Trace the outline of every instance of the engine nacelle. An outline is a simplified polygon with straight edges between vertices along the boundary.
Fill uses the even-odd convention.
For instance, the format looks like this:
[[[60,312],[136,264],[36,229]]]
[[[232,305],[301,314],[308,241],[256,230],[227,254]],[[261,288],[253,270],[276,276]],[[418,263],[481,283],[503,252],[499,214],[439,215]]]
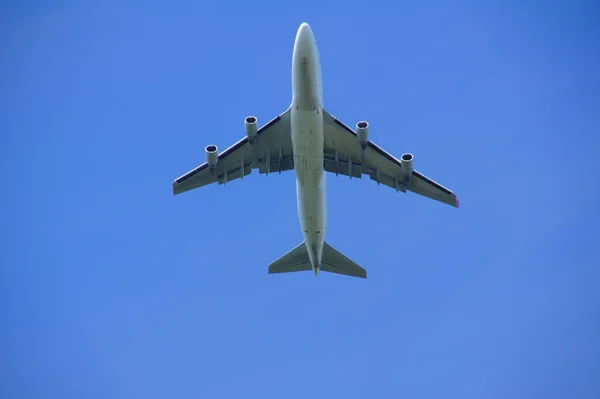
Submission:
[[[253,116],[249,116],[245,118],[245,128],[248,139],[250,143],[251,144],[252,144],[257,133],[257,118]]]
[[[216,145],[208,145],[205,149],[206,159],[207,164],[208,163],[209,167],[215,167],[218,161],[218,149]]]
[[[357,136],[359,140],[360,144],[363,149],[366,148],[367,144],[369,140],[369,126],[368,122],[364,121],[361,121],[357,123],[356,128]]]
[[[413,169],[413,155],[409,153],[406,153],[401,156],[400,162],[401,161],[402,170],[403,176],[404,174],[405,179],[409,179],[412,173]]]

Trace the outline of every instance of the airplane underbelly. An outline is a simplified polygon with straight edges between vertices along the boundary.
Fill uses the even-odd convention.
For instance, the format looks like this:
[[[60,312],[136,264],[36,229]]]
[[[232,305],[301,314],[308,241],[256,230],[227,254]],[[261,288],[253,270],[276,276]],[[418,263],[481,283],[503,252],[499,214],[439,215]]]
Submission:
[[[322,113],[315,111],[311,111],[293,110],[291,127],[292,133],[292,141],[294,153],[294,165],[297,177],[301,184],[320,185],[323,172],[323,153],[324,141]]]
[[[292,110],[292,141],[294,149],[294,164],[297,181],[298,210],[300,221],[305,239],[309,243],[314,242],[315,245],[321,246],[324,239],[326,219],[326,196],[325,175],[323,167],[323,130],[322,113],[315,111]]]

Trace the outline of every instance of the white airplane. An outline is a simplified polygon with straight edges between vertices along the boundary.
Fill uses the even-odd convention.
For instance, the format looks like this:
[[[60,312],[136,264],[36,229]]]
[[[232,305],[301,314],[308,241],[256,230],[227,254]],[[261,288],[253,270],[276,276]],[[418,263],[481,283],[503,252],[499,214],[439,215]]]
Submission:
[[[213,183],[223,184],[250,174],[254,168],[261,174],[294,170],[296,175],[298,213],[304,241],[296,247],[269,265],[268,274],[314,270],[315,275],[322,271],[363,278],[367,275],[366,270],[329,245],[325,240],[327,229],[326,172],[358,178],[366,175],[376,182],[403,192],[408,190],[458,208],[459,204],[457,197],[453,192],[413,169],[413,155],[407,152],[397,159],[368,139],[369,125],[366,121],[357,122],[355,131],[343,123],[323,108],[322,81],[319,53],[312,30],[307,23],[302,23],[298,29],[293,50],[292,69],[292,102],[289,108],[259,129],[256,116],[245,117],[246,136],[220,154],[216,145],[209,145],[205,148],[206,162],[173,181],[173,191],[175,195]]]

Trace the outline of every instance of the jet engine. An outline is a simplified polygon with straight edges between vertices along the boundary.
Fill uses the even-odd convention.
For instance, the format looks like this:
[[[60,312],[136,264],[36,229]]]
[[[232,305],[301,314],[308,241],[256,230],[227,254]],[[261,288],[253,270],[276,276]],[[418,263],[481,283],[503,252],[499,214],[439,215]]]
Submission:
[[[249,116],[245,118],[245,128],[248,139],[251,144],[252,144],[257,133],[257,118],[253,116]]]
[[[205,148],[206,160],[207,164],[208,163],[209,167],[213,167],[217,164],[218,160],[218,149],[216,145],[209,145]]]
[[[400,162],[401,160],[402,172],[407,180],[410,177],[413,170],[413,155],[409,153],[406,153],[401,156]]]
[[[369,133],[369,126],[368,122],[364,121],[361,121],[357,123],[356,128],[357,136],[359,140],[360,144],[363,149],[366,148],[367,142],[369,141],[368,137]]]

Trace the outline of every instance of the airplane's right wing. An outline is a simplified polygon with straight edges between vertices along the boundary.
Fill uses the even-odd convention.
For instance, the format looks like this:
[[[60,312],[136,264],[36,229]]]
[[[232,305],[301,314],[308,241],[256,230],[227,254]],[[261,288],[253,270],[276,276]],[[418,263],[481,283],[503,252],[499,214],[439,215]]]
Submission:
[[[363,174],[368,176],[376,182],[403,192],[410,191],[455,207],[459,207],[459,202],[457,197],[452,191],[424,175],[420,172],[407,167],[408,163],[412,163],[412,155],[406,154],[401,157],[408,157],[401,160],[396,158],[370,140],[366,140],[363,148],[356,132],[324,109],[323,114],[325,142],[325,154],[324,167],[327,172],[361,178]]]
[[[258,169],[260,174],[293,170],[293,151],[291,139],[290,116],[290,109],[276,117],[259,129],[254,128],[255,132],[251,143],[248,135],[224,151],[219,154],[216,146],[210,145],[206,147],[207,161],[173,181],[173,192],[176,195],[197,188],[214,183],[223,184],[236,179],[241,179],[245,176],[251,174],[252,169]],[[251,121],[250,125],[255,124],[256,120],[246,119],[246,128]]]

